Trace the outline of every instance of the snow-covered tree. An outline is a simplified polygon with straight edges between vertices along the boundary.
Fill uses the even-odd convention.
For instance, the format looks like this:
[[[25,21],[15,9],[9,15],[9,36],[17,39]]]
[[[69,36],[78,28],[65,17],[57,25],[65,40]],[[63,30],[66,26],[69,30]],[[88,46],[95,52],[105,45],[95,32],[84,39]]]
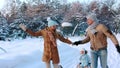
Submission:
[[[9,33],[9,27],[6,19],[1,13],[0,16],[0,40],[6,40],[7,37],[8,39]]]
[[[89,3],[85,1],[82,3],[78,1],[70,3],[63,3],[64,0],[24,0],[23,2],[20,0],[6,0],[6,3],[5,8],[1,10],[1,15],[0,19],[2,22],[0,23],[1,33],[5,35],[0,35],[3,36],[14,38],[20,38],[20,37],[24,38],[31,35],[29,35],[27,34],[18,27],[18,26],[20,23],[24,23],[27,27],[28,28],[33,29],[33,31],[41,30],[47,26],[47,23],[46,18],[50,16],[51,17],[61,25],[61,23],[66,22],[68,22],[72,24],[72,27],[69,27],[65,28],[59,27],[59,31],[63,33],[63,35],[68,36],[73,34],[78,35],[86,33],[84,32],[88,25],[85,23],[84,19],[89,12],[93,12],[97,15],[97,19],[98,17],[100,23],[107,25],[107,27],[111,29],[112,31],[116,33],[120,32],[119,23],[120,25],[119,18],[120,10],[118,5],[120,4],[118,0],[100,0],[98,1],[94,0],[90,2],[89,0]]]

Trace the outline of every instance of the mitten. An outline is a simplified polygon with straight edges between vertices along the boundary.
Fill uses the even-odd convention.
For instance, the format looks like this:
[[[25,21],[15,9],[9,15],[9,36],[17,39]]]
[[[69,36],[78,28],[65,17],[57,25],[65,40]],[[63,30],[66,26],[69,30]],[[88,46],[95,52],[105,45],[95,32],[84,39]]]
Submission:
[[[81,65],[81,62],[78,64]]]
[[[73,46],[74,45],[82,44],[82,41],[75,41],[77,42],[73,42]]]
[[[116,46],[117,51],[120,53],[120,47],[118,43]]]
[[[19,26],[22,30],[26,31],[26,26],[24,24],[20,24]]]

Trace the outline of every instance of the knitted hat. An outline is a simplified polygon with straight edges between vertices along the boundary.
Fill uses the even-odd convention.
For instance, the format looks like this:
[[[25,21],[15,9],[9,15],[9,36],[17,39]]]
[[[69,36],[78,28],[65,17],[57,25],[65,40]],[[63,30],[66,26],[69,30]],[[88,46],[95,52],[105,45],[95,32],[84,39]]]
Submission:
[[[85,48],[82,48],[81,51],[85,51]]]
[[[88,19],[90,19],[97,23],[98,21],[97,16],[96,18],[96,14],[92,13],[89,14],[85,17]]]
[[[58,25],[58,23],[50,18],[49,16],[47,19],[48,23],[48,27],[56,25]]]

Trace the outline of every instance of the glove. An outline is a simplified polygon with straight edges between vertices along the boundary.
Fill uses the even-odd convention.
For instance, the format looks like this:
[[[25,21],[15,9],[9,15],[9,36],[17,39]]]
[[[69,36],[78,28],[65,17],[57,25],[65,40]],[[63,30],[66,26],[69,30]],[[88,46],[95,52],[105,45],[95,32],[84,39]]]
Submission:
[[[120,53],[120,47],[118,43],[116,46],[117,51]]]
[[[74,44],[72,45],[77,45],[78,47],[78,44],[82,44],[82,41],[77,41],[72,43]]]
[[[87,63],[90,65],[91,65],[91,63]]]
[[[91,66],[91,63],[88,63],[88,66]]]
[[[19,27],[24,31],[26,31],[26,26],[24,24],[20,24]]]

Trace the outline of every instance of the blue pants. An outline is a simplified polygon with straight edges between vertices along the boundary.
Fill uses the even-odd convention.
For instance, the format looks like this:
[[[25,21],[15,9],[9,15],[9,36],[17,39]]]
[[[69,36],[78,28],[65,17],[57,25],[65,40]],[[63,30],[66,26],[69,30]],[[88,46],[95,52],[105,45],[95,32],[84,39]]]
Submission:
[[[100,60],[101,68],[108,68],[107,65],[107,49],[101,49],[103,50],[94,51],[96,50],[91,50],[91,62],[92,68],[97,68],[98,64],[98,58],[100,58]]]

